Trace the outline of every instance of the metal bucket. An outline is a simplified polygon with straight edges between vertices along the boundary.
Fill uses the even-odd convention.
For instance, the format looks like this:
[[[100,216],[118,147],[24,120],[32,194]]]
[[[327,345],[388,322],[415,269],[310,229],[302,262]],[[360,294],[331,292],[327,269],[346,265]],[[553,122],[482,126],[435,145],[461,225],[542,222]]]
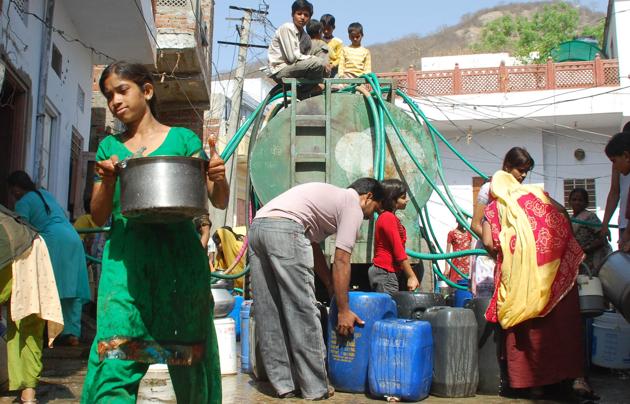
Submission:
[[[175,156],[159,156],[128,159],[124,167],[120,167],[121,205],[121,212],[127,217],[151,223],[167,223],[190,219],[208,212],[208,200],[206,182],[206,171],[207,161],[198,158]]]
[[[234,296],[224,287],[213,285],[212,284],[211,291],[214,302],[214,318],[222,318],[227,316],[232,310],[234,306],[235,302]]]
[[[617,251],[608,255],[601,265],[599,271],[599,276],[605,296],[610,300],[621,314],[630,322],[630,255],[619,251]]]
[[[605,307],[604,298],[601,283],[598,277],[587,275],[578,275],[577,279],[579,298],[580,311],[583,316],[590,317],[596,317],[604,313]]]

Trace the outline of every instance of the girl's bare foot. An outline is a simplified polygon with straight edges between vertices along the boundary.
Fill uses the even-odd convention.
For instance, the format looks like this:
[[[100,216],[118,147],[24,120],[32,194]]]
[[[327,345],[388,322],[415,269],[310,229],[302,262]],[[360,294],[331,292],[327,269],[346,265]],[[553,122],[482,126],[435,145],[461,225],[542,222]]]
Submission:
[[[32,404],[37,403],[36,397],[36,393],[34,388],[24,388],[26,389],[22,390],[20,399],[21,403],[25,403]]]

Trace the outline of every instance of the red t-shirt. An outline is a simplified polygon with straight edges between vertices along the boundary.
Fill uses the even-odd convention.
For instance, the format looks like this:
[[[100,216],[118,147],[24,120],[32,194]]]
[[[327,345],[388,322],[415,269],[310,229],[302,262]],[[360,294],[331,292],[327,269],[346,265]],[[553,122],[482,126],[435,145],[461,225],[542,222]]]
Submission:
[[[398,218],[391,212],[385,211],[378,216],[375,228],[375,253],[373,261],[374,265],[384,269],[389,272],[397,272],[401,268],[395,264],[408,258],[405,251],[406,235],[406,230]]]

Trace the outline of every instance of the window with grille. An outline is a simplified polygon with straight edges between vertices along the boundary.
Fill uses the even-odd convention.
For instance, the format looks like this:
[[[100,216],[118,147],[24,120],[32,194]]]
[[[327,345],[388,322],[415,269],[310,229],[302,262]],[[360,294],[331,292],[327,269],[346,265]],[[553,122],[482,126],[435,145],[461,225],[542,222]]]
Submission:
[[[564,206],[568,209],[566,210],[573,211],[569,202],[569,198],[571,191],[575,188],[583,188],[587,191],[589,198],[587,209],[596,209],[596,200],[595,179],[590,178],[586,179],[564,179]]]
[[[157,6],[160,7],[182,7],[189,6],[190,2],[190,0],[158,0],[157,2]]]
[[[61,53],[57,47],[53,44],[52,49],[51,67],[55,71],[59,78],[61,78],[62,67],[62,63],[63,57]]]
[[[83,90],[79,85],[77,88],[77,106],[81,112],[84,112],[85,98],[85,93]]]
[[[28,15],[27,13],[29,10],[29,0],[14,0],[12,1],[17,8],[17,12],[20,16],[22,20],[25,25],[27,24]]]

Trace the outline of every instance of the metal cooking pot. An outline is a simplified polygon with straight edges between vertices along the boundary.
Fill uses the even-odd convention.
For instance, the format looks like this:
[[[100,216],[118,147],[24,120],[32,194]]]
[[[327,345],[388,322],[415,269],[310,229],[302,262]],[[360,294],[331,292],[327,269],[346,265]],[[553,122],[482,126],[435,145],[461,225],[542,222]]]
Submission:
[[[176,156],[158,156],[154,157],[131,158],[122,165],[119,172],[121,191],[120,201],[122,214],[128,217],[151,223],[164,223],[180,221],[193,218],[208,212],[208,200],[206,184],[206,171],[207,161],[199,158]]]
[[[234,281],[233,279],[229,279],[217,278],[212,277],[213,282],[212,285],[214,287],[224,288],[230,290],[234,288]],[[212,274],[216,274],[225,275],[224,271],[222,270],[217,270]]]
[[[607,256],[601,265],[598,273],[605,296],[611,301],[620,313],[624,316],[627,321],[630,321],[630,255],[619,251],[615,251]]]
[[[212,296],[214,300],[214,318],[222,318],[227,316],[232,310],[234,306],[235,302],[234,296],[224,287],[216,285],[212,285],[211,290]]]
[[[588,317],[596,317],[601,315],[605,310],[605,305],[603,292],[601,283],[598,277],[587,275],[578,275],[576,282],[578,286],[580,311],[583,316]]]

